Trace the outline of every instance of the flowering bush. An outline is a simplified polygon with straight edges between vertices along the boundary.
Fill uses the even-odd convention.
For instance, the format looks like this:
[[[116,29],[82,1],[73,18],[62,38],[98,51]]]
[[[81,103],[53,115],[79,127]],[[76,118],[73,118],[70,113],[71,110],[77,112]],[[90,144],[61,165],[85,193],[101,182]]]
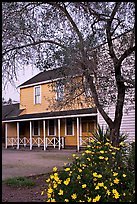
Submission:
[[[122,144],[118,147],[113,147],[108,139],[106,143],[98,141],[91,141],[91,145],[87,146],[86,150],[79,157],[73,153],[74,160],[72,164],[67,164],[64,168],[60,173],[56,167],[53,168],[53,173],[51,173],[49,177],[46,181],[48,184],[47,194],[48,198],[47,202],[98,202],[96,201],[103,202],[119,202],[134,201],[134,196],[135,194],[134,187],[130,185],[130,179],[133,175],[128,169],[126,165],[122,160],[123,154],[121,146]]]

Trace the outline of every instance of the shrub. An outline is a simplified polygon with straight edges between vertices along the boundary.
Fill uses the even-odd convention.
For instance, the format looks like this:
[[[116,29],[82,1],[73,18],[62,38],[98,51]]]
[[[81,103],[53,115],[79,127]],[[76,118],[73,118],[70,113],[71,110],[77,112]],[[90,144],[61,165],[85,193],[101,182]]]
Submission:
[[[28,187],[34,186],[35,184],[35,183],[31,181],[33,180],[23,177],[13,177],[15,178],[10,178],[4,181],[7,185],[14,186],[15,187],[19,187],[23,186]]]
[[[59,172],[55,166],[53,169],[53,173],[51,173],[49,177],[46,181],[48,184],[47,194],[48,198],[47,202],[98,202],[96,201],[103,202],[119,202],[134,201],[134,194],[135,196],[134,186],[129,184],[131,184],[130,181],[132,174],[128,169],[126,165],[122,160],[123,148],[119,147],[113,147],[110,141],[108,141],[108,138],[106,143],[98,141],[94,141],[92,140],[90,145],[86,149],[79,157],[73,154],[74,160],[72,164],[68,164],[64,167],[63,171]],[[43,190],[42,194],[45,192]]]

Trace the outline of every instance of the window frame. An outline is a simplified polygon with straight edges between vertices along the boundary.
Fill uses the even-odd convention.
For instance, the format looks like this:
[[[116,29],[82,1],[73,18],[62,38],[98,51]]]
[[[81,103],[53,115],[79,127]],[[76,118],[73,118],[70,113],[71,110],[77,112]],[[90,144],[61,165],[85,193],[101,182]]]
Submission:
[[[59,101],[63,101],[64,97],[64,85],[62,81],[57,81],[56,86],[56,100]],[[60,89],[61,86],[61,91]],[[61,95],[61,96],[60,97],[60,95]]]
[[[65,136],[74,136],[74,122],[72,118],[65,118]],[[72,134],[70,135],[71,134],[67,134],[67,120],[70,119],[72,120]]]
[[[34,86],[34,103],[35,105],[40,104],[41,104],[41,85],[37,85],[39,86]],[[38,95],[39,97],[39,101],[40,102],[36,103],[36,88],[40,88],[40,95]]]

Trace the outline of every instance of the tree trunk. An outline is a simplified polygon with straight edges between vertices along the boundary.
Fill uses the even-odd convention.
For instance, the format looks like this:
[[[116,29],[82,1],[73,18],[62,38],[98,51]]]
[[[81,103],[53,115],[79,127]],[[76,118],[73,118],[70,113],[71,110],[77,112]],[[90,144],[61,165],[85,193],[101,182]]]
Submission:
[[[112,145],[117,147],[119,143],[119,138],[120,134],[119,127],[115,126],[111,129],[110,130],[110,141],[112,141]]]

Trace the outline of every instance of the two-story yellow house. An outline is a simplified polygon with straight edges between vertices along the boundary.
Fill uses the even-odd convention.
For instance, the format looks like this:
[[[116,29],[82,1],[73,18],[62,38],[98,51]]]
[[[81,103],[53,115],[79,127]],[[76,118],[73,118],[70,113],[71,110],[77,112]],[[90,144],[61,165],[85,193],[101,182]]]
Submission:
[[[41,147],[45,150],[50,146],[58,149],[70,147],[75,147],[79,151],[80,147],[87,145],[91,138],[92,134],[96,127],[97,121],[97,110],[94,105],[94,103],[83,103],[82,105],[78,101],[74,103],[70,106],[71,101],[68,105],[61,108],[55,105],[59,102],[63,102],[67,92],[67,85],[60,83],[64,76],[63,72],[61,72],[62,68],[61,68],[51,70],[42,72],[38,74],[29,80],[19,86],[20,92],[20,104],[12,111],[3,118],[3,122],[5,125],[5,147],[14,146],[18,149],[22,146],[29,146],[30,150],[32,150],[34,146]],[[69,72],[71,78],[74,77],[74,80],[78,78],[79,80],[83,78],[77,70],[74,70]],[[80,83],[80,81],[74,81],[77,83]],[[86,95],[81,96],[86,98]]]

